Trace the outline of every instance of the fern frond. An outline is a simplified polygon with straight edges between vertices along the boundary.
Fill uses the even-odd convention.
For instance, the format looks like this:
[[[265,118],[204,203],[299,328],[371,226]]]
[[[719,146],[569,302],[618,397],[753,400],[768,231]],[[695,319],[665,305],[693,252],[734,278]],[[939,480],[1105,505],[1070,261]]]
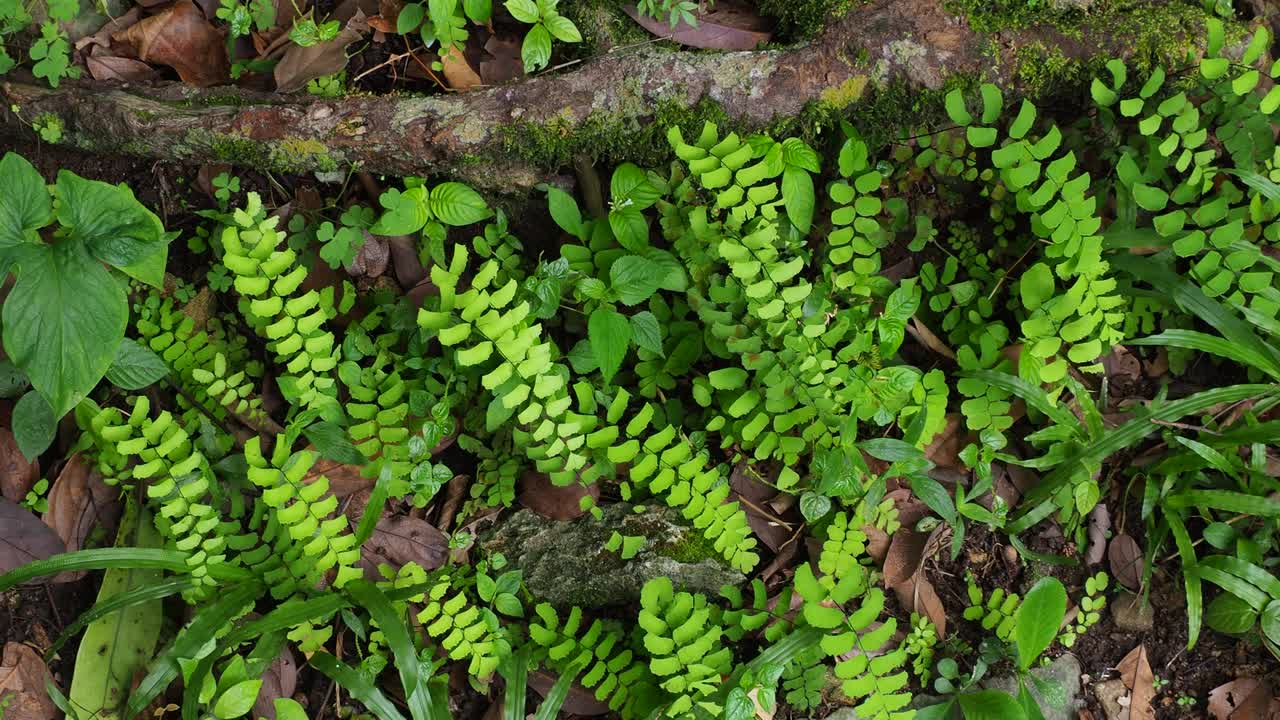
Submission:
[[[607,703],[610,708],[628,718],[645,716],[649,711],[645,689],[653,685],[653,679],[645,665],[636,658],[620,631],[596,618],[584,631],[581,627],[583,614],[581,608],[574,606],[563,621],[553,607],[546,603],[535,606],[535,612],[541,622],[531,622],[529,626],[530,637],[535,644],[534,659],[562,674],[575,667],[581,667],[578,682],[593,693],[597,700]]]

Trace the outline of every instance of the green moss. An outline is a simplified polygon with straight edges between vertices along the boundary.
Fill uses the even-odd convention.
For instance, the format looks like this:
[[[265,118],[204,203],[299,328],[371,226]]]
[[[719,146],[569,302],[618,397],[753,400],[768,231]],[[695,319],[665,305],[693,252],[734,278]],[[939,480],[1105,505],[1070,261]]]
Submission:
[[[1015,79],[1020,89],[1030,97],[1043,97],[1053,95],[1074,87],[1080,87],[1084,80],[1089,77],[1087,65],[1068,58],[1059,47],[1047,45],[1038,41],[1030,43],[1019,48],[1016,59]]]
[[[338,168],[339,163],[330,153],[325,144],[313,139],[287,138],[270,146],[268,159],[271,166],[286,172],[296,172],[306,170],[317,170],[323,172],[332,172]]]
[[[860,3],[864,0],[760,0],[759,7],[761,14],[775,19],[777,23],[776,34],[779,40],[786,42],[793,42],[811,38],[820,32],[829,19],[835,19],[844,15],[856,2]]]
[[[708,559],[720,562],[721,555],[715,548],[713,542],[702,533],[695,530],[685,533],[677,542],[657,547],[656,551],[658,555],[670,558],[681,563],[699,563]]]

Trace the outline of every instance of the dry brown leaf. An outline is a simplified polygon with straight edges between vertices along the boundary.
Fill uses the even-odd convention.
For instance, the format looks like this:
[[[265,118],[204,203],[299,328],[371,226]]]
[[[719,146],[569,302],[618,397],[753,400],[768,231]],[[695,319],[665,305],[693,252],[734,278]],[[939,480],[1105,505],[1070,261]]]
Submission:
[[[356,493],[373,487],[376,479],[362,476],[362,467],[342,463],[321,457],[312,467],[304,478],[304,482],[309,482],[322,475],[328,479],[330,484],[330,492],[340,499],[345,498]]]
[[[297,682],[297,666],[292,652],[286,645],[267,669],[262,678],[262,684],[252,710],[252,718],[267,718],[267,720],[276,720],[274,700],[278,698],[291,698],[296,690]]]
[[[111,537],[122,510],[118,489],[106,485],[97,471],[91,468],[81,455],[77,454],[70,458],[51,487],[47,500],[48,508],[42,520],[58,534],[68,552],[84,549],[85,540],[97,526],[106,529],[106,537]],[[61,573],[54,578],[54,582],[69,582],[84,576],[85,571]]]
[[[128,58],[111,56],[91,56],[86,59],[86,66],[91,76],[97,80],[108,80],[126,82],[145,82],[157,79],[160,75],[154,68],[147,64],[138,60]]]
[[[1120,381],[1128,383],[1135,383],[1142,374],[1142,366],[1140,360],[1124,347],[1117,345],[1112,348],[1111,352],[1101,358],[1102,365],[1109,381],[1113,383]]]
[[[8,428],[0,428],[0,497],[6,498],[16,503],[21,502],[40,477],[40,469],[38,461],[27,461],[19,449],[13,434]]]
[[[479,73],[484,84],[491,85],[507,82],[525,76],[521,52],[521,42],[519,38],[503,38],[493,35],[486,42],[484,48],[490,57],[479,62]]]
[[[427,277],[427,273],[418,254],[415,237],[402,235],[400,236],[381,236],[387,241],[391,258],[391,264],[397,279],[402,289],[408,291],[424,281]]]
[[[0,498],[0,574],[65,551],[65,546],[61,539],[47,526],[28,510],[6,499]]]
[[[561,708],[561,715],[598,716],[610,712],[607,704],[597,700],[592,692],[587,690],[577,683],[573,683]],[[544,698],[549,693],[557,679],[557,675],[538,670],[529,673],[527,677],[528,686]]]
[[[884,585],[891,588],[907,581],[918,572],[924,558],[924,554],[930,538],[929,533],[913,531],[904,526],[892,535],[888,552],[883,565]]]
[[[388,266],[390,255],[387,239],[364,231],[364,242],[350,264],[345,268],[349,274],[355,277],[375,278],[384,274]]]
[[[467,90],[483,84],[481,77],[463,53],[456,46],[451,48],[448,54],[441,58],[442,70],[449,87],[455,90]]]
[[[939,467],[958,469],[965,467],[963,463],[959,458],[959,454],[964,447],[972,442],[972,433],[966,430],[963,414],[957,413],[950,413],[945,416],[946,421],[943,428],[925,449],[926,458]]]
[[[544,517],[554,520],[565,521],[577,518],[585,513],[581,506],[582,498],[589,496],[595,501],[599,501],[600,489],[597,482],[585,487],[579,483],[566,486],[555,486],[547,474],[534,471],[527,471],[520,477],[517,501],[525,507]]]
[[[78,39],[75,43],[75,48],[79,50],[90,49],[98,47],[109,48],[111,44],[111,38],[114,33],[120,32],[136,24],[141,18],[141,8],[136,6],[131,8],[125,13],[106,22],[96,33]]]
[[[945,608],[933,585],[924,574],[922,568],[906,580],[892,587],[902,607],[927,617],[937,630],[939,639],[946,639],[947,619]]]
[[[772,36],[769,25],[752,7],[741,0],[718,0],[712,10],[695,10],[697,25],[692,27],[682,19],[673,29],[667,19],[658,19],[640,13],[634,4],[624,6],[625,12],[651,33],[660,38],[669,38],[680,44],[696,48],[730,50],[752,50],[769,41]]]
[[[0,660],[0,696],[7,700],[3,715],[5,720],[53,720],[61,715],[56,706],[48,696],[45,685],[48,670],[40,656],[29,646],[15,642],[7,642],[4,647],[3,656]]]
[[[357,13],[334,39],[306,47],[291,44],[273,71],[278,92],[293,92],[303,89],[310,80],[340,72],[347,65],[346,47],[359,39],[367,24],[362,14]]]
[[[1124,685],[1130,690],[1130,700],[1127,712],[1121,720],[1155,720],[1155,711],[1151,704],[1155,696],[1154,676],[1149,663],[1145,646],[1141,644],[1127,654],[1117,667]]]
[[[1140,588],[1145,566],[1142,549],[1132,537],[1126,534],[1119,534],[1111,540],[1108,549],[1108,559],[1112,576],[1125,587],[1135,591]]]
[[[1088,545],[1085,557],[1086,564],[1090,566],[1100,564],[1106,554],[1107,542],[1107,535],[1110,531],[1111,525],[1110,513],[1106,505],[1099,503],[1089,514],[1087,527]]]
[[[443,532],[448,532],[452,526],[458,512],[467,498],[470,485],[470,476],[459,474],[453,477],[446,486],[443,502],[438,517],[437,523]]]
[[[1239,678],[1222,685],[1210,691],[1207,708],[1209,716],[1213,720],[1275,720],[1280,717],[1280,698],[1274,697],[1268,684],[1256,678]]]
[[[912,318],[912,324],[906,328],[911,334],[927,348],[940,355],[952,360],[956,359],[955,352],[940,338],[918,318]]]
[[[448,537],[426,521],[408,516],[390,518],[384,517],[380,519],[369,539],[361,548],[361,556],[358,564],[365,572],[366,578],[372,581],[384,579],[377,569],[379,564],[386,564],[395,569],[413,561],[429,572],[443,565],[448,553]]]
[[[161,13],[144,19],[122,31],[113,33],[112,38],[129,46],[136,52],[140,60],[172,67],[183,81],[203,88],[229,82],[228,58],[222,35],[190,0],[181,0]]]

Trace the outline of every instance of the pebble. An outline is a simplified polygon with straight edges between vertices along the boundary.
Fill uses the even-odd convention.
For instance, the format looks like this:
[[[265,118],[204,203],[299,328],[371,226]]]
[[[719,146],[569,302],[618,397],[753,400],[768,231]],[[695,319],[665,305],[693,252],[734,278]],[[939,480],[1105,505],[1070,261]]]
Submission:
[[[1110,604],[1114,621],[1117,627],[1128,632],[1138,633],[1151,631],[1154,624],[1154,607],[1149,603],[1144,603],[1141,597],[1127,592],[1123,592]]]

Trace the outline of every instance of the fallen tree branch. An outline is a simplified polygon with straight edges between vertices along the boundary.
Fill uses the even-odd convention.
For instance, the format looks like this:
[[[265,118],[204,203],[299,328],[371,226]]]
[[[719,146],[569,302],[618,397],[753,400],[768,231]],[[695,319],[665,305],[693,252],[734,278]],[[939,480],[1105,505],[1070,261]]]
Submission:
[[[828,27],[814,42],[789,49],[726,53],[676,52],[654,48],[599,56],[568,72],[543,75],[512,84],[472,92],[421,97],[361,96],[327,99],[251,92],[232,88],[197,89],[175,84],[155,88],[111,86],[82,80],[54,90],[32,82],[8,81],[0,86],[5,106],[16,105],[26,121],[44,112],[64,120],[64,142],[88,150],[194,162],[224,162],[284,172],[330,171],[351,166],[395,176],[450,174],[487,189],[525,189],[547,177],[535,155],[511,146],[512,135],[531,127],[565,138],[603,121],[643,126],[660,106],[692,107],[709,102],[744,128],[760,128],[801,114],[812,103],[841,112],[856,104],[869,89],[900,80],[921,89],[939,89],[952,76],[965,75],[1018,83],[1027,52],[1072,63],[1093,58],[1151,53],[1150,42],[1114,27],[1114,20],[1086,20],[1074,38],[1055,29],[1035,28],[982,36],[942,8],[940,0],[876,0],[854,9]],[[1184,27],[1157,27],[1161,42],[1194,44],[1199,34]],[[30,132],[22,120],[7,112],[0,114],[0,132]],[[1156,2],[1129,10],[1136,17],[1171,4]],[[1197,3],[1173,3],[1198,19]]]

